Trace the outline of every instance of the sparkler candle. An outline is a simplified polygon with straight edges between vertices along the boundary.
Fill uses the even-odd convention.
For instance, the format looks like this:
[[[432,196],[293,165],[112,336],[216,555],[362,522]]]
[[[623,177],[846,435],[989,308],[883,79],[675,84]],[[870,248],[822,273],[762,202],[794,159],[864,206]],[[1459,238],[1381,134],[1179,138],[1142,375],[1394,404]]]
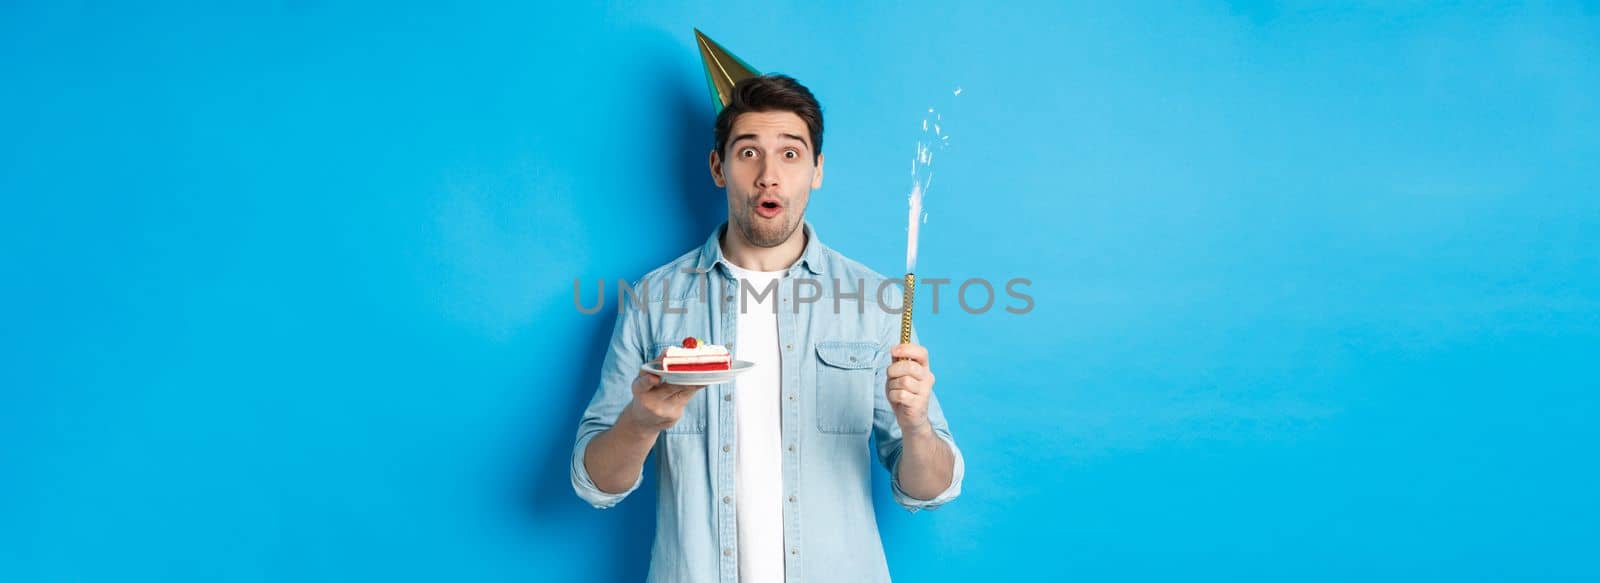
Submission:
[[[905,281],[900,340],[901,344],[909,344],[911,340],[912,318],[914,300],[915,280],[915,268],[917,256],[919,227],[922,213],[922,184],[914,180],[909,203],[910,209],[908,223],[908,234]]]
[[[929,144],[936,144],[941,150],[949,145],[949,136],[941,130],[942,114],[930,107],[922,123],[922,136],[917,143],[916,154],[911,165],[912,186],[909,198],[908,235],[900,342],[908,345],[911,341],[915,284],[915,273],[918,254],[919,227],[926,219],[923,213],[923,197],[931,185],[932,177],[931,166],[933,159],[933,149]],[[959,96],[962,89],[956,88],[953,95]],[[932,136],[927,135],[931,128]]]

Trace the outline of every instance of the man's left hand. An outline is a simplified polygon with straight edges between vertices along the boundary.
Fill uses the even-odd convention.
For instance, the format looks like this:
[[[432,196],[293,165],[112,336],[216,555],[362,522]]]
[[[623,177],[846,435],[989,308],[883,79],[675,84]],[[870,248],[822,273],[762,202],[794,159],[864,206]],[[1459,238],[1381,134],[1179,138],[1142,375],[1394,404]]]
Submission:
[[[919,433],[930,428],[928,418],[928,404],[932,397],[935,378],[929,367],[928,352],[923,346],[914,344],[897,344],[891,350],[892,362],[887,371],[886,394],[903,434]]]

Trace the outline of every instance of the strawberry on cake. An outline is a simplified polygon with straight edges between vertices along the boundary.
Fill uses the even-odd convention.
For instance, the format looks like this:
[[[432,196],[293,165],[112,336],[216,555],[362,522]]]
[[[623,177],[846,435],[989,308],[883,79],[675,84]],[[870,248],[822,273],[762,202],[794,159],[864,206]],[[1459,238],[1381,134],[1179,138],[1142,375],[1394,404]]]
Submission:
[[[681,347],[668,347],[662,359],[662,370],[671,372],[684,371],[715,371],[730,370],[732,358],[730,353],[724,346],[702,343],[697,338],[689,337],[684,340]]]

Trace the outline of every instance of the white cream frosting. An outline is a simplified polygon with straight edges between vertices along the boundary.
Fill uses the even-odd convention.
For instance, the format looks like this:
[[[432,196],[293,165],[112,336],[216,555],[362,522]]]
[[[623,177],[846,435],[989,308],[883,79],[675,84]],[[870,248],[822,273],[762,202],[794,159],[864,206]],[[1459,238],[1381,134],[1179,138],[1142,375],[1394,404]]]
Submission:
[[[685,348],[681,346],[667,347],[665,356],[668,358],[682,358],[703,357],[724,356],[730,353],[724,346],[711,344],[700,344],[695,348]]]

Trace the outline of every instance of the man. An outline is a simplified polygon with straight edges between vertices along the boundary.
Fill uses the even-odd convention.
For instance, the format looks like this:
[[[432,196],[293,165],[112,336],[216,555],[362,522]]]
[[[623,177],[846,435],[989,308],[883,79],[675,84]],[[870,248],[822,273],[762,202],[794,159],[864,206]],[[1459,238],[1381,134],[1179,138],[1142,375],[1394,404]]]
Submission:
[[[869,439],[875,440],[876,457],[890,471],[894,500],[911,511],[938,507],[959,495],[964,465],[935,396],[928,351],[917,343],[899,344],[899,314],[880,309],[883,277],[823,245],[804,217],[811,190],[822,186],[822,112],[809,90],[788,76],[769,75],[740,80],[716,122],[709,169],[716,185],[726,189],[728,220],[702,246],[649,273],[634,285],[643,297],[622,306],[603,365],[600,384],[579,425],[571,468],[572,483],[579,496],[600,509],[615,505],[639,486],[646,457],[656,451],[659,488],[656,531],[649,582],[888,581],[889,576],[873,512]],[[728,346],[737,359],[756,363],[733,382],[704,387],[672,385],[640,370],[643,363],[689,336]]]

